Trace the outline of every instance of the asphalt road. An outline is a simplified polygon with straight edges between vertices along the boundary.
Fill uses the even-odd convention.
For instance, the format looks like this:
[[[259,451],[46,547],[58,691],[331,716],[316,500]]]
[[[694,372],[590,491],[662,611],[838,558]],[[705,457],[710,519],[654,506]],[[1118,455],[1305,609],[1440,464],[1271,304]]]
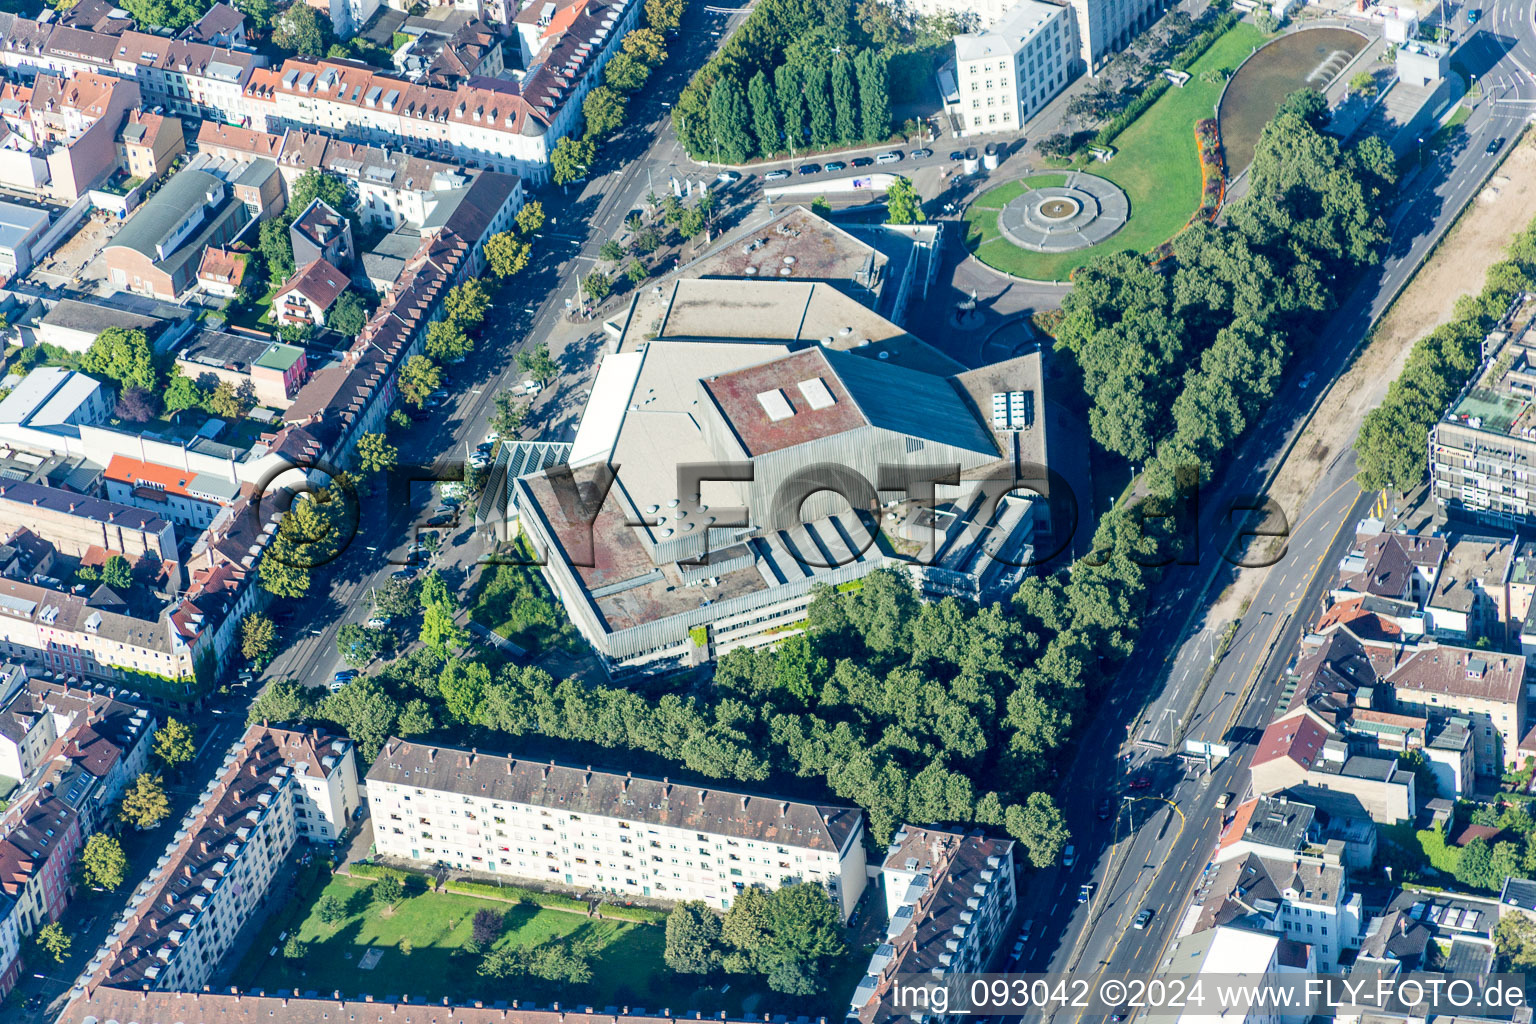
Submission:
[[[1237,495],[1261,493],[1288,445],[1315,411],[1328,407],[1327,390],[1299,387],[1298,375],[1315,370],[1319,380],[1334,380],[1347,364],[1356,346],[1502,158],[1536,106],[1536,86],[1528,69],[1536,55],[1532,5],[1490,8],[1456,54],[1485,86],[1459,147],[1440,150],[1408,181],[1392,219],[1393,236],[1384,260],[1349,295],[1308,357],[1299,359],[1276,402],[1222,474],[1201,496],[1200,564],[1172,567],[1162,588],[1164,604],[1152,609],[1132,664],[1118,679],[1097,722],[1089,727],[1069,775],[1076,783],[1064,799],[1079,851],[1075,870],[1055,870],[1032,886],[1022,916],[1064,925],[1047,929],[1024,966],[1032,970],[1068,971],[1083,975],[1153,970],[1162,960],[1217,842],[1224,813],[1215,807],[1222,792],[1243,795],[1254,741],[1272,716],[1279,693],[1277,680],[1352,534],[1373,499],[1355,486],[1353,448],[1333,458],[1290,531],[1285,553],[1269,568],[1224,657],[1211,666],[1225,623],[1204,621],[1205,610],[1233,571],[1221,556],[1244,523],[1227,519]],[[1185,767],[1177,756],[1185,739],[1228,744],[1232,755],[1209,771]],[[1101,793],[1116,794],[1116,816],[1100,821],[1094,804]],[[1086,905],[1074,904],[1079,884],[1097,881],[1096,897]],[[1129,922],[1145,907],[1155,913],[1146,929],[1134,929]],[[1076,1011],[1057,1013],[1056,1020],[1076,1020]],[[1150,786],[1131,788],[1142,777]]]

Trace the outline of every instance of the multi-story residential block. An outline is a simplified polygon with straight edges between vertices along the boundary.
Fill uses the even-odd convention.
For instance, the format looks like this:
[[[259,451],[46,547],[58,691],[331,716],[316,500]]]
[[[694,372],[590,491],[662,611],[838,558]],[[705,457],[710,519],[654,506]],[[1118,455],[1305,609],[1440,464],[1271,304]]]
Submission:
[[[1168,946],[1158,974],[1177,986],[1193,991],[1198,983],[1208,978],[1275,978],[1282,981],[1285,975],[1300,976],[1316,973],[1318,968],[1310,946],[1265,929],[1223,925],[1176,937]],[[1145,1011],[1138,1016],[1155,1024],[1198,1024],[1214,1016],[1232,1024],[1305,1024],[1308,1013],[1280,1009],[1266,1000],[1251,1000],[1247,1006],[1224,1007],[1218,1015],[1188,1003]]]
[[[954,42],[962,134],[971,135],[992,132],[1016,132],[1070,81],[1077,58],[1070,9],[1040,0],[1021,0],[989,30],[956,36]]]
[[[1016,0],[904,0],[902,7],[914,14],[926,16],[952,16],[967,30],[987,30],[1006,17],[1015,4]]]
[[[1506,528],[1536,524],[1536,487],[1530,467],[1536,452],[1536,414],[1529,400],[1536,385],[1536,343],[1529,331],[1536,303],[1521,299],[1482,344],[1482,364],[1431,432],[1428,444],[1431,489],[1436,502],[1448,517]]]
[[[94,831],[110,818],[114,806],[133,778],[145,770],[157,725],[151,712],[104,693],[30,676],[20,664],[6,662],[0,674],[0,773],[19,782],[19,794],[41,789],[47,766],[57,762],[63,774],[75,776],[68,787],[55,786],[52,792],[80,813],[84,832]]]
[[[905,825],[895,835],[881,871],[888,918],[885,941],[876,948],[863,979],[851,998],[849,1017],[865,1024],[895,1022],[907,1014],[891,1015],[882,1004],[898,976],[984,973],[991,966],[1016,907],[1013,841],[946,830]]]
[[[1257,796],[1238,805],[1227,822],[1212,860],[1215,865],[1252,854],[1271,860],[1289,860],[1303,853],[1317,853],[1339,844],[1342,849],[1342,865],[1353,871],[1367,871],[1372,867],[1377,847],[1375,825],[1357,801],[1345,794],[1341,799],[1319,800],[1324,791],[1309,787],[1297,787],[1268,796]]]
[[[1276,856],[1254,852],[1225,859],[1202,886],[1194,901],[1199,910],[1194,928],[1197,932],[1225,925],[1238,925],[1278,934],[1312,947],[1317,970],[1324,973],[1338,971],[1345,951],[1358,948],[1363,921],[1361,894],[1349,890],[1347,871],[1342,862],[1343,844],[1335,841],[1331,850]]]
[[[390,739],[367,775],[367,792],[378,853],[387,857],[550,883],[678,901],[701,900],[720,911],[728,908],[736,894],[750,885],[773,889],[791,882],[816,882],[825,887],[844,920],[853,910],[866,882],[862,813],[855,807],[813,804],[743,792],[461,750]]]
[[[36,154],[45,161],[49,175],[41,191],[50,198],[71,203],[112,175],[120,165],[116,139],[130,112],[141,107],[140,85],[109,74],[82,72],[66,77],[44,74],[34,80],[29,104]]]
[[[175,160],[187,152],[181,119],[135,109],[129,113],[118,135],[120,165],[130,177],[152,182],[167,173]]]
[[[305,0],[308,5],[317,10],[327,18],[336,36],[342,39],[350,38],[363,28],[380,8],[380,0]]]
[[[356,257],[350,221],[317,197],[294,219],[289,229],[295,267],[304,267],[317,260],[323,260],[344,272],[349,270]]]
[[[1406,888],[1394,896],[1380,914],[1372,919],[1362,942],[1355,972],[1368,971],[1388,976],[1439,970],[1460,975],[1485,975],[1492,969],[1495,953],[1493,934],[1501,915],[1501,904],[1492,899],[1439,891]]]
[[[256,724],[231,748],[218,773],[189,814],[152,875],[140,887],[112,938],[97,952],[81,976],[81,984],[196,992],[212,978],[247,922],[265,900],[273,880],[296,841],[319,833],[301,827],[297,811],[318,807],[306,793],[304,779],[315,773],[355,781],[350,742],[319,734],[304,735]]]
[[[362,800],[352,740],[313,728],[306,731],[271,728],[267,730],[276,743],[284,760],[294,771],[297,785],[292,795],[298,837],[320,843],[329,843],[338,837],[360,805]]]
[[[21,936],[31,937],[39,927],[58,919],[70,902],[74,891],[73,867],[83,841],[81,815],[61,798],[45,791],[33,791],[13,804],[0,819],[0,892],[16,902],[17,927]]]
[[[1482,637],[1492,641],[1495,648],[1501,648],[1508,642],[1509,604],[1508,584],[1520,544],[1514,534],[1453,529],[1446,534],[1447,552],[1433,592],[1424,603],[1429,627],[1436,637],[1451,643],[1476,644]]]
[[[22,936],[20,931],[18,905],[15,899],[0,892],[0,999],[6,998],[13,989],[22,969],[21,948]]]
[[[197,270],[206,247],[229,245],[252,219],[246,204],[236,199],[224,181],[205,171],[188,168],[177,173],[131,215],[103,252],[110,280],[118,288],[174,302],[196,284]]]
[[[1412,819],[1416,811],[1414,775],[1392,758],[1352,754],[1347,743],[1313,710],[1304,708],[1278,719],[1266,729],[1253,756],[1250,772],[1254,793],[1269,794],[1297,786],[1312,785],[1353,795],[1376,822],[1392,823]]]
[[[244,47],[247,41],[243,13],[231,5],[222,1],[214,4],[195,22],[182,30],[180,37],[218,47]]]

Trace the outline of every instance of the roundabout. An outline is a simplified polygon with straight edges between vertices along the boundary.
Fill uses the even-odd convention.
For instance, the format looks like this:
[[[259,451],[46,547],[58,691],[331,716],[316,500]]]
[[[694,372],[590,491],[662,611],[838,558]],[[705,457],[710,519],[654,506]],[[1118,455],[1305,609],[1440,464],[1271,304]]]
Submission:
[[[1123,227],[1129,217],[1130,205],[1126,194],[1112,182],[1094,175],[1078,172],[1067,175],[1063,184],[1036,187],[1013,198],[998,213],[997,228],[1008,241],[1022,248],[1043,253],[1069,252],[1101,243]]]

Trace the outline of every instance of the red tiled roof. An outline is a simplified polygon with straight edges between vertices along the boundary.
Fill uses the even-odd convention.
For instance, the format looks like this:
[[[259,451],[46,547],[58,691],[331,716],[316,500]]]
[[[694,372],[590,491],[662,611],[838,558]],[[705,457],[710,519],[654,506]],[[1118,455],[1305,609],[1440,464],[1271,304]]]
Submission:
[[[1252,760],[1253,765],[1263,764],[1287,756],[1305,769],[1311,769],[1328,737],[1328,732],[1307,714],[1299,714],[1274,722],[1265,731]]]
[[[324,310],[328,309],[350,282],[346,275],[322,258],[312,261],[303,268],[274,295],[274,304],[289,292],[297,292]]]

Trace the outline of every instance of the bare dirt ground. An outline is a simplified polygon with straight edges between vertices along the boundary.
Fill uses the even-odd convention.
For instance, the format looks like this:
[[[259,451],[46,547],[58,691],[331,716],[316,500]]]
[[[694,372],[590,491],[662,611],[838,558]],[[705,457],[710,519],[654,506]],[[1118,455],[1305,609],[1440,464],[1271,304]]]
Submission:
[[[1528,136],[1511,153],[1378,324],[1370,342],[1321,399],[1329,414],[1312,417],[1270,487],[1268,493],[1280,504],[1291,523],[1299,519],[1304,501],[1313,492],[1325,469],[1353,439],[1365,414],[1381,402],[1391,381],[1398,376],[1414,343],[1451,318],[1458,297],[1481,290],[1488,267],[1502,259],[1512,236],[1536,218],[1536,136]],[[1263,570],[1246,570],[1225,590],[1208,616],[1212,622],[1239,616],[1262,579]]]

